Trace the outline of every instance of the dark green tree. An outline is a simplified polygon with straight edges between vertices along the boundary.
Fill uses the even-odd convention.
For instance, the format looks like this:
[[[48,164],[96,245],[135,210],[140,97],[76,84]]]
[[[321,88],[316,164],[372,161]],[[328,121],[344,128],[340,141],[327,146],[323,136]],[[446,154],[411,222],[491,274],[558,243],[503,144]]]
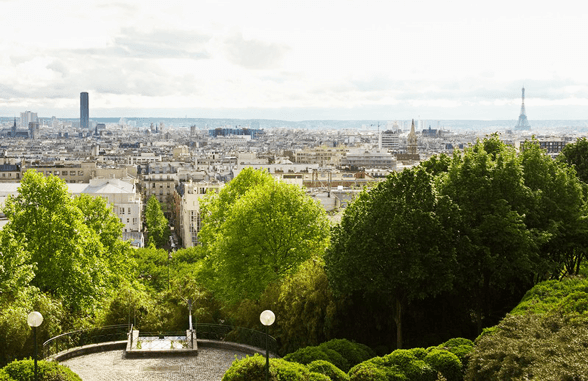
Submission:
[[[397,330],[397,347],[402,348],[402,320],[403,312],[411,301],[435,295],[452,287],[455,264],[455,236],[453,228],[458,213],[448,197],[439,195],[435,187],[433,176],[422,167],[418,167],[393,174],[369,192],[365,192],[345,211],[341,223],[333,228],[331,245],[325,253],[326,272],[335,292],[342,294],[357,292],[380,295],[389,302]]]
[[[532,194],[525,220],[527,227],[536,238],[538,248],[540,253],[537,272],[537,281],[549,277],[560,277],[570,274],[577,275],[588,247],[588,227],[585,223],[587,216],[585,195],[582,182],[576,177],[576,172],[563,161],[554,161],[540,147],[537,141],[525,142],[524,149],[521,155],[524,183],[531,190]]]
[[[152,195],[149,199],[146,207],[145,216],[145,221],[149,238],[148,237],[149,243],[153,243],[157,248],[161,248],[166,245],[169,239],[170,233],[168,221],[165,217],[160,204],[156,197]]]
[[[588,183],[588,141],[585,136],[577,139],[575,143],[570,144],[566,144],[556,159],[560,162],[564,162],[575,168],[578,177],[583,183]]]
[[[475,315],[479,332],[482,328],[484,318],[490,316],[492,297],[500,298],[501,292],[521,288],[523,292],[531,286],[533,277],[537,269],[535,265],[538,261],[536,239],[527,228],[525,224],[525,215],[528,211],[532,194],[529,188],[524,185],[523,171],[514,149],[503,144],[495,134],[477,143],[463,152],[455,152],[448,172],[441,181],[441,193],[448,196],[459,206],[460,214],[459,243],[457,247],[458,283],[462,297],[468,299]]]

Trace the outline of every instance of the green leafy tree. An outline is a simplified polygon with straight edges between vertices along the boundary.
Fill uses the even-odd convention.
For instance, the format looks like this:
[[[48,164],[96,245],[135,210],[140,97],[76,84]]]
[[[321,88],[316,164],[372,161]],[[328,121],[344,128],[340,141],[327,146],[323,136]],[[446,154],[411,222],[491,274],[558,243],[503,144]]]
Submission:
[[[112,208],[104,197],[95,197],[85,194],[81,194],[73,199],[73,204],[82,211],[84,224],[94,231],[99,237],[105,251],[104,255],[109,264],[109,268],[114,270],[112,280],[116,282],[112,286],[116,286],[124,279],[128,279],[134,264],[132,260],[133,249],[128,242],[122,240],[122,232],[124,225],[113,211]]]
[[[326,271],[335,292],[342,294],[357,292],[380,295],[391,302],[388,308],[392,310],[396,328],[397,347],[402,348],[402,318],[405,307],[413,300],[435,295],[452,287],[455,258],[453,227],[457,212],[450,199],[437,193],[433,176],[421,167],[393,174],[369,192],[362,193],[354,203],[346,209],[340,224],[333,229],[332,242],[325,255]]]
[[[168,221],[165,217],[160,204],[156,197],[152,195],[148,201],[145,213],[145,220],[149,238],[149,242],[155,244],[157,248],[161,248],[168,243],[170,233],[168,223]]]
[[[525,219],[527,227],[536,238],[540,254],[537,272],[540,280],[544,276],[561,277],[569,274],[578,275],[582,261],[586,255],[588,246],[588,227],[585,222],[587,217],[586,201],[582,183],[578,178],[575,171],[562,161],[554,161],[540,147],[537,141],[526,142],[521,157],[524,182],[532,193]]]
[[[584,137],[583,137],[576,140],[576,142],[571,144],[566,144],[556,159],[560,162],[564,162],[571,166],[574,166],[578,177],[583,183],[588,183],[588,140]]]
[[[213,288],[221,298],[232,303],[247,298],[256,300],[269,284],[296,272],[300,264],[312,256],[322,253],[328,241],[329,225],[324,209],[315,201],[311,199],[298,187],[278,182],[261,171],[248,170],[243,172],[218,194],[209,196],[203,203],[204,215],[200,238],[207,255],[207,262],[212,270]]]
[[[28,170],[23,177],[18,196],[8,198],[3,210],[9,221],[3,229],[14,236],[22,237],[30,256],[31,264],[35,264],[35,276],[30,283],[41,290],[62,298],[72,309],[77,310],[92,305],[94,301],[102,295],[106,282],[111,274],[105,254],[105,250],[99,235],[85,224],[83,212],[75,205],[68,193],[65,182],[54,176],[47,177],[33,170]]]
[[[22,239],[17,239],[17,233],[8,229],[0,230],[0,301],[9,301],[15,298],[18,294],[28,286],[34,275],[34,267],[30,260],[30,253],[27,251],[22,243]]]
[[[462,297],[468,299],[475,315],[479,331],[481,331],[484,319],[490,315],[493,297],[500,299],[500,292],[520,288],[524,290],[530,286],[537,267],[538,258],[535,240],[543,238],[532,235],[525,223],[525,215],[528,211],[532,194],[529,188],[524,185],[523,170],[513,148],[507,146],[494,135],[477,143],[463,152],[455,152],[448,172],[443,178],[440,189],[442,194],[448,195],[459,207],[460,212],[457,250],[458,274],[458,284]]]

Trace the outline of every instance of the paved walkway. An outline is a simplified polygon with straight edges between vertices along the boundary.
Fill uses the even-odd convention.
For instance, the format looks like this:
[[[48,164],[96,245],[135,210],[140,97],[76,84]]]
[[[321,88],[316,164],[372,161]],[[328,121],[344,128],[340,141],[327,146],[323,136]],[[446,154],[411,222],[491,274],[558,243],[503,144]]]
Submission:
[[[199,348],[198,355],[193,357],[143,359],[124,359],[122,350],[99,353],[76,357],[60,363],[67,366],[81,377],[83,381],[139,381],[143,380],[154,381],[172,380],[205,381],[220,381],[225,372],[236,358],[245,358],[245,353],[212,348]]]

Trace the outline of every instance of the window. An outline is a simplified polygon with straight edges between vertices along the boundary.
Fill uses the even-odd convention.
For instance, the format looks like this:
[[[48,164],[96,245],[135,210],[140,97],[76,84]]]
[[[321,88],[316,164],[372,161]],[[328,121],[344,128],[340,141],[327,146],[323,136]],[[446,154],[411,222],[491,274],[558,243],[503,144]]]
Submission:
[[[128,217],[127,220],[127,224],[130,223],[130,219]]]
[[[128,210],[128,214],[131,214],[131,209],[129,206]]]
[[[60,171],[55,171],[54,175],[55,174],[57,176],[61,175],[60,174]]]
[[[125,214],[125,210],[123,206],[122,208],[120,208],[121,213],[119,214]]]
[[[84,172],[82,171],[78,171],[78,176],[83,176],[84,174]]]
[[[133,224],[136,225],[137,223],[137,218],[133,218]]]

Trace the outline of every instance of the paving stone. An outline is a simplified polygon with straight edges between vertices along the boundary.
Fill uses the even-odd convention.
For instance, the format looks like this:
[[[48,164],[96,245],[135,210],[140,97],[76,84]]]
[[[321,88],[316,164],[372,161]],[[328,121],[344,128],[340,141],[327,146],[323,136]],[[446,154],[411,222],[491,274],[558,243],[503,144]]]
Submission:
[[[99,353],[76,357],[60,363],[67,366],[81,377],[83,381],[161,381],[165,380],[174,381],[178,380],[199,381],[219,381],[235,359],[246,357],[245,353],[213,348],[200,348],[197,356],[191,357],[163,358],[137,359],[124,359],[122,350]]]

